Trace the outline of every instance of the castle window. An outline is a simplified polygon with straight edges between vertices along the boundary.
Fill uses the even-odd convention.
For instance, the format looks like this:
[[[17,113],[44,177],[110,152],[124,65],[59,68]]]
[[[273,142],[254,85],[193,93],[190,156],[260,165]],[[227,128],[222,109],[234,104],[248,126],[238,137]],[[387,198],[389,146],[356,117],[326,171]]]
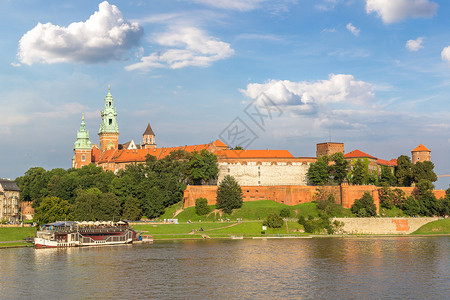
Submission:
[[[259,176],[261,176],[261,172],[259,170],[258,175]]]
[[[112,119],[109,119],[109,125],[112,125]]]
[[[85,154],[82,154],[81,156],[81,160],[84,161],[85,161]]]

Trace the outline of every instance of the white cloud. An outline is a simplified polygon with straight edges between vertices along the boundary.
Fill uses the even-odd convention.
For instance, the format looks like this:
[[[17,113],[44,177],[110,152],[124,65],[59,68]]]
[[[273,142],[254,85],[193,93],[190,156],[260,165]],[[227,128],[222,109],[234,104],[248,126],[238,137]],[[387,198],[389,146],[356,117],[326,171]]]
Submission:
[[[194,2],[207,5],[213,7],[224,9],[234,10],[245,11],[252,10],[258,7],[262,2],[267,1],[265,0],[194,0]]]
[[[170,31],[156,36],[155,42],[161,46],[171,48],[165,51],[156,53],[152,53],[148,56],[142,57],[140,62],[127,66],[125,70],[140,70],[147,71],[152,68],[163,67],[167,67],[175,69],[191,66],[208,66],[213,62],[230,57],[234,54],[234,50],[230,46],[230,44],[221,41],[214,37],[208,35],[203,31],[194,27],[180,27],[173,27]]]
[[[408,40],[406,43],[405,48],[411,51],[417,51],[422,48],[423,48],[422,44],[423,40],[423,37],[419,37],[415,40]]]
[[[409,17],[415,18],[424,17],[431,17],[435,14],[438,7],[437,3],[426,0],[366,0],[366,11],[368,14],[375,13],[387,24],[401,21]]]
[[[360,30],[361,29],[359,29],[354,26],[353,25],[352,23],[348,23],[346,26],[346,27],[353,35],[358,36],[359,36]]]
[[[449,62],[450,62],[450,46],[445,47],[442,51],[441,54],[442,61],[443,60]]]
[[[38,23],[36,27],[26,33],[20,40],[18,57],[21,62],[28,65],[36,63],[81,62],[89,63],[102,62],[122,59],[124,54],[133,47],[139,45],[143,32],[140,26],[136,23],[131,23],[123,19],[122,13],[115,5],[111,5],[106,1],[99,4],[99,11],[95,12],[87,21],[83,22],[72,23],[67,27],[63,27],[49,23],[44,24]]]
[[[355,81],[353,75],[343,74],[331,74],[328,80],[322,80],[314,82],[294,82],[287,80],[271,80],[262,84],[254,83],[248,84],[245,90],[239,90],[246,96],[257,101],[263,93],[276,105],[280,105],[284,108],[298,114],[313,114],[326,111],[334,104],[346,105],[365,104],[370,102],[374,97],[373,89],[371,84],[363,81]]]

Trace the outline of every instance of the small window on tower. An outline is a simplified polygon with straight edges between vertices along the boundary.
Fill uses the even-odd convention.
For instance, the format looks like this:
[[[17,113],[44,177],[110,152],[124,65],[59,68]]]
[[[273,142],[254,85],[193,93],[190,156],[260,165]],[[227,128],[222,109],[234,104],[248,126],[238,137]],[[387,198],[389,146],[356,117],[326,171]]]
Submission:
[[[112,119],[109,119],[109,125],[112,125]]]
[[[83,161],[85,161],[85,154],[82,154],[81,159]]]

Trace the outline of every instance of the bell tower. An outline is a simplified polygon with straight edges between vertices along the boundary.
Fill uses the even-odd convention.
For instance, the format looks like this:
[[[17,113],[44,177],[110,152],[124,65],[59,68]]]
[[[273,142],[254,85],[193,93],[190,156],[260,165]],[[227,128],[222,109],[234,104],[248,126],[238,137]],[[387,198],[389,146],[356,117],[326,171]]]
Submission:
[[[92,145],[89,138],[89,134],[86,129],[86,125],[84,119],[84,115],[83,113],[80,129],[77,133],[77,138],[74,144],[74,154],[72,168],[80,168],[91,163],[92,153]]]
[[[144,133],[143,134],[143,145],[144,149],[147,149],[156,148],[156,144],[155,135],[149,123]]]
[[[112,149],[118,149],[118,142],[119,132],[117,120],[117,114],[116,110],[114,106],[114,100],[110,92],[110,88],[108,88],[108,93],[105,98],[105,105],[101,113],[101,117],[102,119],[99,132],[99,149],[101,152]]]

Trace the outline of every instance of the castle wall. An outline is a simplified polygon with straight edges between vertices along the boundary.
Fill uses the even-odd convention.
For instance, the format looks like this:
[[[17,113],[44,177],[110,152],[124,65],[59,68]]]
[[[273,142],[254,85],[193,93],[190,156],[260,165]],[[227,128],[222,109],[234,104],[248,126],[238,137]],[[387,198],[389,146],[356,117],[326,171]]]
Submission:
[[[307,180],[306,175],[309,167],[309,163],[298,161],[289,161],[289,159],[285,159],[280,161],[219,161],[218,164],[219,171],[218,178],[218,183],[220,183],[226,175],[230,175],[234,177],[241,186],[266,186],[289,185],[307,185]]]
[[[438,220],[438,217],[422,217],[418,218],[336,218],[332,219],[343,223],[344,225],[342,229],[344,233],[353,234],[408,234],[414,232],[422,226],[430,222]]]
[[[318,187],[314,186],[282,185],[284,186],[241,186],[243,193],[243,202],[263,200],[271,200],[288,205],[295,205],[314,201],[316,191]],[[378,212],[380,203],[378,193],[379,187],[373,185],[351,186],[343,184],[342,186],[328,186],[322,187],[335,195],[336,202],[340,204],[345,208],[350,208],[356,200],[361,198],[365,192],[369,192],[373,198]],[[217,190],[217,186],[198,186],[190,185],[184,192],[184,208],[195,206],[195,200],[201,197],[208,199],[208,205],[214,205],[216,202]],[[397,187],[405,192],[406,196],[411,195],[415,188],[409,187]],[[434,194],[439,199],[446,195],[444,190],[434,190]]]

